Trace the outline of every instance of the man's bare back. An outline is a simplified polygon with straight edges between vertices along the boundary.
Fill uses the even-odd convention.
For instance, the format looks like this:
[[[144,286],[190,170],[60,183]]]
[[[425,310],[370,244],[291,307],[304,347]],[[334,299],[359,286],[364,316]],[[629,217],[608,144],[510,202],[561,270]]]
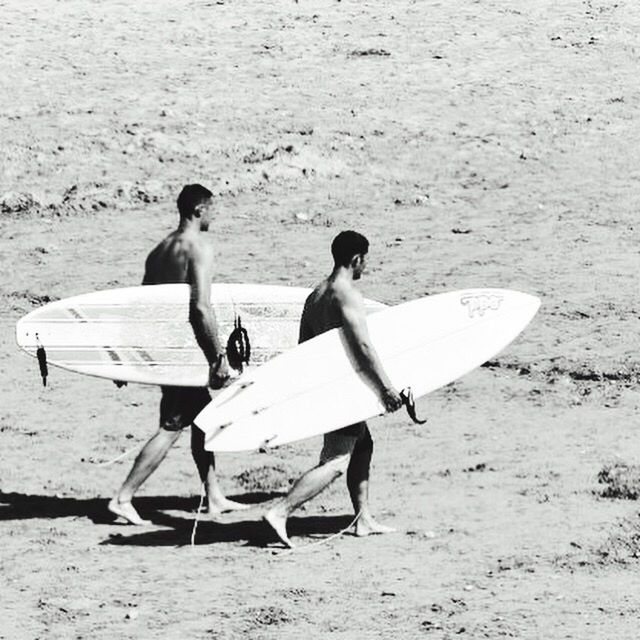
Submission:
[[[148,285],[178,283],[189,283],[190,270],[189,265],[193,262],[194,256],[198,255],[206,258],[208,271],[212,271],[213,259],[213,253],[210,246],[201,239],[198,235],[188,234],[183,230],[177,230],[171,233],[152,250],[146,260],[143,284]]]
[[[363,304],[361,295],[352,284],[344,279],[329,277],[321,282],[306,299],[301,319],[299,342],[303,342],[332,329],[342,326],[343,322],[343,315],[342,308],[346,300],[352,305],[357,306]]]

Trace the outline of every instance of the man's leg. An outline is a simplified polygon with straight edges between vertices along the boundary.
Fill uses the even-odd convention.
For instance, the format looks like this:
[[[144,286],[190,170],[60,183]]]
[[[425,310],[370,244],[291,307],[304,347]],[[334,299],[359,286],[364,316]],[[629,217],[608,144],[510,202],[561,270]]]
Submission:
[[[161,427],[146,443],[138,455],[124,483],[116,495],[109,503],[108,507],[111,512],[128,520],[131,524],[138,525],[150,524],[150,521],[141,518],[131,503],[132,497],[147,478],[155,471],[179,436],[180,430],[167,430]]]
[[[282,542],[289,548],[293,548],[293,544],[289,538],[286,529],[286,523],[289,516],[303,504],[317,495],[336,479],[347,471],[351,454],[355,446],[357,438],[346,430],[325,434],[325,442],[319,465],[306,472],[298,479],[285,498],[276,504],[265,514],[264,519],[274,530]]]
[[[150,522],[141,518],[131,503],[132,497],[151,474],[155,471],[179,436],[181,431],[185,424],[182,414],[186,397],[184,389],[173,387],[162,387],[162,395],[160,403],[160,428],[146,443],[138,455],[129,474],[117,494],[110,502],[108,507],[111,512],[128,520],[131,524],[138,525],[150,524]]]
[[[365,422],[361,426],[361,432],[353,451],[347,472],[347,485],[355,513],[358,517],[355,524],[355,535],[360,536],[391,532],[395,529],[376,522],[371,515],[368,502],[368,495],[370,466],[373,450],[373,442],[367,426]]]
[[[222,492],[215,471],[215,458],[213,452],[205,450],[204,445],[205,440],[204,432],[194,425],[191,425],[191,449],[193,458],[197,468],[201,481],[205,486],[207,500],[208,512],[214,514],[234,510],[248,509],[250,505],[240,503],[227,499]]]

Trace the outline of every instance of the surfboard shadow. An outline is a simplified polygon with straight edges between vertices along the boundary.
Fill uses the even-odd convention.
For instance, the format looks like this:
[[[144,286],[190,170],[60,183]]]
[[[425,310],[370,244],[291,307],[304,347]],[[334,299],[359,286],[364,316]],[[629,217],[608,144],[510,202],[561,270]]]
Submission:
[[[108,498],[75,498],[71,496],[40,495],[11,492],[7,493],[0,491],[0,520],[49,519],[72,517],[86,517],[96,524],[113,524],[114,516],[107,510]],[[188,512],[196,512],[199,502],[199,496],[142,496],[135,499],[135,505],[144,516],[156,524],[163,524],[166,517],[163,512],[172,510]],[[229,497],[233,500],[247,504],[258,505],[281,496],[281,493],[271,492],[252,492]]]
[[[199,546],[219,543],[238,542],[244,543],[243,546],[264,548],[279,541],[269,526],[261,518],[261,514],[254,513],[255,519],[246,519],[227,522],[203,520],[198,522],[194,544]],[[127,535],[116,533],[100,544],[104,545],[131,546],[190,546],[194,520],[162,514],[154,523],[168,527],[160,530],[153,530]],[[291,517],[288,522],[288,533],[293,536],[325,536],[334,534],[346,528],[353,520],[353,515],[331,515],[329,516],[311,516]]]

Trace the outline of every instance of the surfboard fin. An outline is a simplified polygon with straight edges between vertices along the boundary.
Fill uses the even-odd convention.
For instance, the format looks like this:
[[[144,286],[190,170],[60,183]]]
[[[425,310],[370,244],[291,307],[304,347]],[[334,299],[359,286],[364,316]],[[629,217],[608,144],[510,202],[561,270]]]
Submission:
[[[418,419],[416,412],[415,401],[411,387],[407,387],[400,392],[400,396],[406,409],[409,416],[414,423],[421,425],[426,423],[428,421],[425,419]]]
[[[36,353],[39,365],[40,373],[42,378],[43,386],[46,387],[48,374],[47,357],[46,352],[43,346],[40,342],[38,335],[36,333],[36,338],[37,348]]]
[[[270,448],[270,444],[277,436],[277,434],[274,435],[267,438],[266,438],[258,448],[258,452],[261,453],[267,453]]]

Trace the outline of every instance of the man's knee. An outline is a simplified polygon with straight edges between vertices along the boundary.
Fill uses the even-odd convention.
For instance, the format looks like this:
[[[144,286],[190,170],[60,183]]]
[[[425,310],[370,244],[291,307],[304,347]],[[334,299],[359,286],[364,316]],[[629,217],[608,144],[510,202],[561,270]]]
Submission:
[[[161,406],[159,425],[161,430],[169,432],[180,432],[189,426],[182,416],[179,412],[171,412],[167,411]]]
[[[160,425],[157,433],[162,437],[173,442],[177,441],[181,434],[183,430],[182,428],[175,428],[175,426],[171,424],[166,424],[164,423]]]
[[[321,460],[319,465],[331,471],[335,474],[335,478],[342,476],[347,472],[350,460],[350,454],[346,453],[322,459]]]

